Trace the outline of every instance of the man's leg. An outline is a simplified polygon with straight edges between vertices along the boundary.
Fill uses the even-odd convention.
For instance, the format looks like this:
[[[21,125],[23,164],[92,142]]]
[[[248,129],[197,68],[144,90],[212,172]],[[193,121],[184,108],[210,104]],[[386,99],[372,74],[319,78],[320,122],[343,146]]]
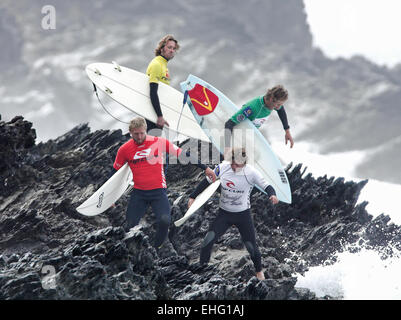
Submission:
[[[126,214],[126,229],[127,231],[131,228],[137,225],[142,217],[143,217],[146,211],[147,205],[146,200],[142,197],[138,191],[134,189],[132,192],[127,209]]]
[[[213,245],[218,240],[220,236],[222,236],[231,225],[228,221],[227,215],[220,210],[218,215],[215,220],[211,224],[209,230],[204,239],[201,247],[200,258],[200,264],[206,264],[209,262]]]
[[[238,218],[238,222],[235,224],[239,230],[242,240],[250,255],[254,265],[258,279],[263,280],[264,276],[262,271],[261,254],[258,247],[256,243],[255,231],[252,219],[249,211],[245,212],[247,213],[242,213]]]
[[[161,246],[167,237],[170,223],[171,223],[171,210],[169,201],[167,197],[166,189],[155,189],[153,194],[152,199],[150,203],[157,220],[156,232],[154,245],[157,249]]]

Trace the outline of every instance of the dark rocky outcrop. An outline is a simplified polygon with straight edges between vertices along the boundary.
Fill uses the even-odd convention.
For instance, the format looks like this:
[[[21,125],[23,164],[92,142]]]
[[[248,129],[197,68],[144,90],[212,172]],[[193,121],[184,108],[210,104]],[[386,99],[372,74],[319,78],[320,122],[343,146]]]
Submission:
[[[286,169],[292,188],[294,202],[290,205],[281,203],[273,207],[261,193],[255,193],[252,198],[252,210],[267,281],[258,281],[255,276],[252,263],[241,241],[237,230],[230,228],[215,246],[210,264],[205,267],[198,264],[200,246],[210,222],[217,213],[217,201],[212,199],[192,218],[179,228],[171,226],[168,239],[160,250],[151,246],[155,230],[153,215],[149,212],[137,227],[126,233],[124,229],[126,197],[121,198],[115,207],[98,216],[86,217],[76,212],[75,208],[106,180],[118,147],[129,138],[120,131],[103,130],[91,132],[87,124],[78,126],[59,138],[35,145],[35,133],[31,123],[19,116],[8,122],[0,121],[0,142],[1,146],[0,173],[0,299],[221,299],[277,299],[317,299],[309,290],[294,287],[296,280],[295,274],[304,272],[310,267],[329,261],[335,261],[336,253],[343,250],[347,244],[356,244],[354,250],[364,247],[377,248],[385,258],[392,255],[391,248],[400,249],[401,228],[389,222],[389,216],[382,215],[374,219],[365,209],[367,202],[356,205],[359,193],[367,181],[357,183],[339,178],[305,176],[301,165],[290,166]],[[194,186],[202,177],[202,173],[194,165],[170,165],[167,176],[173,220],[180,218],[185,213],[188,196]]]

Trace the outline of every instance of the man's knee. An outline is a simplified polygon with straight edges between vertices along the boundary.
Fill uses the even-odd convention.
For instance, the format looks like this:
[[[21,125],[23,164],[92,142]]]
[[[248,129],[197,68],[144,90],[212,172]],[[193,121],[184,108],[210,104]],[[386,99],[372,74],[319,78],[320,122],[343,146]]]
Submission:
[[[166,213],[165,213],[161,215],[160,218],[160,223],[164,224],[165,225],[169,225],[171,222],[171,215]]]

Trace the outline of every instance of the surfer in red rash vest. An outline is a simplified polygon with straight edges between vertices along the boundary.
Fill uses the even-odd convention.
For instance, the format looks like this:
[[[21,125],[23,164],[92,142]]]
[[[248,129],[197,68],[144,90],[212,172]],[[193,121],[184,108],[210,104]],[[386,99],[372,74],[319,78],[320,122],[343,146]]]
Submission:
[[[133,191],[128,206],[126,214],[126,230],[136,226],[145,213],[148,206],[152,207],[153,212],[156,216],[157,224],[157,229],[154,244],[156,248],[160,247],[167,237],[169,225],[171,221],[170,206],[166,191],[167,186],[163,168],[163,158],[162,154],[165,152],[177,158],[180,162],[185,164],[189,162],[196,165],[205,171],[207,177],[215,182],[216,176],[213,170],[199,162],[197,156],[191,155],[173,144],[165,138],[152,136],[146,134],[146,123],[144,118],[138,116],[130,122],[129,131],[132,138],[119,148],[117,154],[113,167],[118,171],[127,161],[132,171],[134,184]]]

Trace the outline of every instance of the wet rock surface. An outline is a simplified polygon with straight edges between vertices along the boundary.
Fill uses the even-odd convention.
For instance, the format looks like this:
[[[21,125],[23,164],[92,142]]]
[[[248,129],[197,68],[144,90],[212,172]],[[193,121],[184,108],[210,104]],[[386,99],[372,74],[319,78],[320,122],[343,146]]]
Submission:
[[[356,183],[339,178],[305,176],[301,164],[287,167],[286,171],[292,187],[293,201],[291,205],[281,203],[273,207],[263,194],[256,192],[252,197],[252,212],[266,280],[258,281],[254,274],[253,265],[236,229],[231,227],[214,247],[209,266],[199,266],[199,255],[201,243],[218,210],[217,196],[213,198],[180,228],[171,225],[168,239],[159,250],[152,247],[155,232],[154,217],[150,209],[138,226],[125,233],[124,226],[128,197],[122,197],[115,207],[97,216],[85,217],[74,209],[107,180],[117,149],[130,138],[121,132],[104,130],[92,132],[86,124],[81,125],[55,140],[35,145],[35,133],[31,123],[18,116],[9,122],[0,121],[0,299],[185,299],[275,300],[290,299],[316,299],[315,294],[306,289],[295,287],[297,274],[306,272],[309,267],[336,260],[336,253],[353,244],[355,250],[364,247],[379,249],[384,258],[391,256],[394,249],[400,249],[401,229],[384,214],[374,218],[365,210],[367,202],[356,205],[360,191],[368,181]],[[178,220],[185,213],[188,197],[195,186],[203,177],[203,173],[193,165],[172,165],[167,172],[168,196],[172,206],[172,221]]]

